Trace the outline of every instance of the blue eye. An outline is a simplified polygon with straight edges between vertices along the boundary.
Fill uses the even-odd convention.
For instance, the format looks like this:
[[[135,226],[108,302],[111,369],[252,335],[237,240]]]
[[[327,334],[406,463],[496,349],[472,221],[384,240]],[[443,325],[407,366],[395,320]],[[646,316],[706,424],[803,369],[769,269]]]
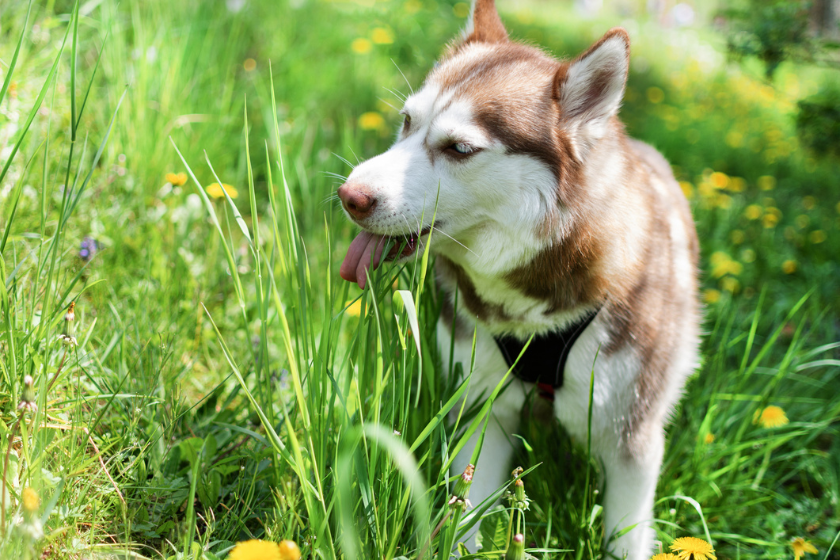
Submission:
[[[445,150],[447,152],[454,155],[461,156],[469,155],[475,152],[477,150],[468,144],[460,142],[456,142],[448,146]]]

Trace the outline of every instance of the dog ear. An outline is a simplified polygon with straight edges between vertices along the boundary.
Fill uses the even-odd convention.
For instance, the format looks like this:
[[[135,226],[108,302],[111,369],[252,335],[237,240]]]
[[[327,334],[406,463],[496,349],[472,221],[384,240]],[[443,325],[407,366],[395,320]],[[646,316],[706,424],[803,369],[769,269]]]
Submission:
[[[494,0],[473,0],[470,15],[463,33],[463,43],[478,42],[498,43],[508,41],[508,34],[502,23],[497,11]]]
[[[623,28],[613,28],[587,50],[568,65],[561,66],[555,78],[553,96],[560,105],[563,120],[568,124],[586,129],[595,140],[605,134],[608,122],[617,112],[622,100],[629,67],[629,36]]]

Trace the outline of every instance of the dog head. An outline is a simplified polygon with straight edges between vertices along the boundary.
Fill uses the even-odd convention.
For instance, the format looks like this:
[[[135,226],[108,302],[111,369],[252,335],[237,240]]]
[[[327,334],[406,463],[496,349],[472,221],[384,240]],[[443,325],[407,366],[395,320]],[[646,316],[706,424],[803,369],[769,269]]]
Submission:
[[[493,0],[476,0],[463,36],[451,44],[420,90],[408,97],[401,112],[405,118],[395,142],[388,151],[358,165],[337,192],[347,216],[365,230],[352,244],[341,270],[342,277],[364,285],[364,268],[381,260],[382,247],[387,237],[408,240],[403,257],[413,252],[416,240],[430,233],[434,215],[435,249],[458,261],[472,261],[483,270],[501,270],[512,265],[501,253],[514,242],[518,259],[555,240],[575,213],[584,188],[582,178],[588,153],[610,129],[622,99],[629,63],[629,38],[622,28],[613,29],[572,62],[557,61],[538,49],[511,41],[498,15]]]

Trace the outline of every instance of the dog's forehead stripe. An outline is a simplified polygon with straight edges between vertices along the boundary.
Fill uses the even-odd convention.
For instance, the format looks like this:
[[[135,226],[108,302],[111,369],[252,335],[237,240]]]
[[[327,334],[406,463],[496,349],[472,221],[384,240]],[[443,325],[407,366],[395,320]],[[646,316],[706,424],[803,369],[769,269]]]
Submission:
[[[442,92],[435,84],[429,84],[406,101],[405,108],[412,117],[412,121],[418,130],[424,131],[426,145],[430,150],[435,144],[448,140],[464,141],[469,143],[483,146],[488,143],[488,136],[485,130],[475,122],[472,104],[466,99],[456,97],[456,92],[452,90]]]
[[[524,84],[532,84],[536,81],[546,84],[550,83],[561,64],[536,48],[514,43],[501,45],[469,44],[441,62],[429,76],[428,83],[438,84],[441,90],[467,88],[475,90],[486,86],[491,83],[511,93],[515,91]]]
[[[489,140],[485,130],[476,123],[473,108],[467,100],[455,99],[446,104],[431,120],[427,137],[427,143],[432,144],[447,140],[461,141],[481,147],[485,147]]]

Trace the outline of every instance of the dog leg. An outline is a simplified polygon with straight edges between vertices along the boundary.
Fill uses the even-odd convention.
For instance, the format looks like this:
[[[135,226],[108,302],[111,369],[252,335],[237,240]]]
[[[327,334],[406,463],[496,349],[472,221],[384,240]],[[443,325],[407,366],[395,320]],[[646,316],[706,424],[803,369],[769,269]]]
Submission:
[[[646,560],[650,555],[655,533],[652,527],[654,496],[664,448],[664,440],[662,428],[658,427],[650,430],[642,452],[628,453],[625,448],[602,456],[605,469],[606,482],[604,508],[606,529],[608,538],[628,526],[635,525],[633,529],[609,543],[609,550],[618,557],[630,560]]]
[[[519,408],[511,408],[502,394],[500,398],[502,402],[496,401],[484,435],[484,439],[469,494],[469,499],[474,508],[490,496],[511,478],[510,474],[512,469],[511,461],[514,450],[513,434],[519,425],[520,415]],[[454,476],[463,472],[469,463],[480,435],[476,433],[469,440],[462,451],[453,462],[450,475]],[[470,551],[477,551],[475,538],[480,524],[476,524],[462,540]],[[513,393],[518,387],[510,386],[507,391]],[[499,413],[494,412],[499,407]]]
[[[510,479],[511,461],[514,450],[515,440],[512,436],[520,425],[521,413],[529,388],[519,380],[515,380],[498,395],[493,404],[469,494],[469,501],[476,507]],[[503,378],[508,368],[500,351],[491,335],[479,326],[476,334],[475,363],[467,398],[466,408],[470,408],[476,401],[483,402],[494,390]],[[476,432],[455,459],[450,469],[450,476],[459,476],[469,464],[479,436]],[[454,362],[460,362],[467,371],[472,360],[472,336],[455,337],[454,346]],[[440,320],[438,324],[438,342],[443,356],[448,355],[451,342],[450,323]],[[478,530],[477,523],[462,540],[472,552],[476,550],[474,537]],[[460,409],[460,404],[450,414],[450,419],[454,421]]]

